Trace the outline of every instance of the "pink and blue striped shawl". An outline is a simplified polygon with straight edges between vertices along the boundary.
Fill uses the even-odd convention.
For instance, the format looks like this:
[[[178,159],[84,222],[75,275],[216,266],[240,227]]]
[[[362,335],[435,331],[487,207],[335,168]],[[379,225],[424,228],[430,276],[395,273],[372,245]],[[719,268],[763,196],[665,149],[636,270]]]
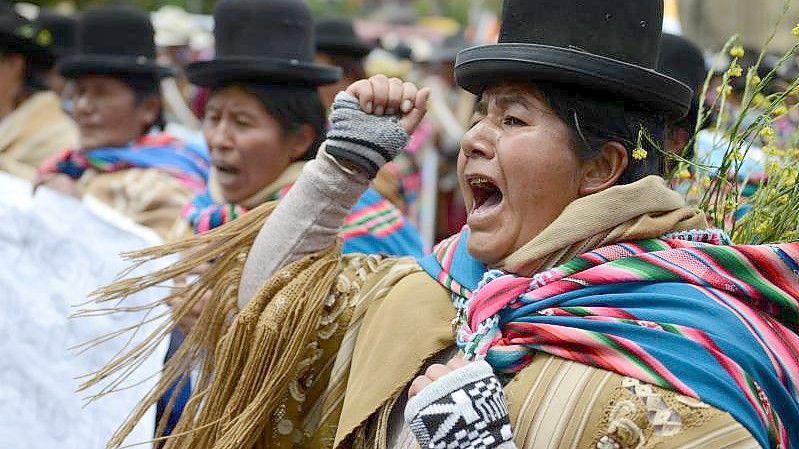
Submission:
[[[799,448],[799,244],[728,246],[726,236],[714,230],[665,235],[661,238],[615,244],[583,254],[562,265],[528,278],[485,268],[466,251],[467,229],[441,244],[433,254],[420,261],[427,272],[450,291],[461,320],[456,342],[469,358],[485,358],[500,375],[511,375],[527,366],[537,350],[627,376],[701,400],[727,412],[748,429],[763,447]]]

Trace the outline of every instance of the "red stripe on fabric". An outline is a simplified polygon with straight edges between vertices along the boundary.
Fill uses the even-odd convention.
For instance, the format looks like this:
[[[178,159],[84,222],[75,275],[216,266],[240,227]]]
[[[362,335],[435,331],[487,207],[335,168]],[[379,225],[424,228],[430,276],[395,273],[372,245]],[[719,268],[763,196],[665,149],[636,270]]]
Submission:
[[[467,312],[467,321],[472,331],[476,331],[478,324],[483,321],[502,310],[511,301],[526,292],[529,287],[529,279],[510,276],[505,276],[488,283],[481,288],[479,295],[475,297]]]
[[[524,329],[520,334],[524,338],[512,339],[515,344],[534,345],[545,352],[592,366],[605,369],[649,383],[671,389],[691,397],[699,399],[697,393],[681,381],[662,364],[639,346],[630,340],[611,335],[602,335],[628,352],[645,366],[657,374],[660,378],[655,377],[625,354],[614,348],[603,343],[596,338],[596,333],[579,329],[540,323],[513,323],[513,328]],[[564,341],[569,341],[568,347],[561,346]]]

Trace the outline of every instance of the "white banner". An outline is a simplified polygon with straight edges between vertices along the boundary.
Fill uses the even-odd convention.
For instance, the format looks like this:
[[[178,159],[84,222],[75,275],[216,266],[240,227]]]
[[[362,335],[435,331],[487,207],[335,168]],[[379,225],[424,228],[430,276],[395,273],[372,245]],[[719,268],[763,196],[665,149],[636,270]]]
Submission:
[[[97,370],[130,341],[123,339],[112,341],[77,357],[68,348],[138,322],[143,318],[143,314],[116,314],[89,318],[69,319],[78,304],[85,303],[90,292],[111,282],[127,265],[118,255],[122,252],[141,248],[155,244],[154,235],[100,206],[83,203],[42,188],[32,197],[30,184],[0,173],[0,448],[29,449],[101,449],[141,397],[157,382],[157,376],[134,388],[107,396],[85,407],[82,396],[75,392],[80,381],[75,378]],[[147,441],[152,438],[154,415],[152,410],[126,442],[131,443]],[[138,369],[136,380],[160,373],[165,347]],[[126,305],[151,303],[159,292],[153,291],[130,298]],[[136,335],[133,343],[144,336],[156,324],[151,324]]]

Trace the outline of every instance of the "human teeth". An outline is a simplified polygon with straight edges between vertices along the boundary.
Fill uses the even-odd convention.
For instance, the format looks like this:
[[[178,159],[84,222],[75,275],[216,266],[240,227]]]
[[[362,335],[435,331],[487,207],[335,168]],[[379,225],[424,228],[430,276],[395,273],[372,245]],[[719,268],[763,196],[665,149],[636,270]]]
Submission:
[[[470,179],[470,184],[474,185],[489,184],[493,184],[490,179],[483,177],[475,177]]]

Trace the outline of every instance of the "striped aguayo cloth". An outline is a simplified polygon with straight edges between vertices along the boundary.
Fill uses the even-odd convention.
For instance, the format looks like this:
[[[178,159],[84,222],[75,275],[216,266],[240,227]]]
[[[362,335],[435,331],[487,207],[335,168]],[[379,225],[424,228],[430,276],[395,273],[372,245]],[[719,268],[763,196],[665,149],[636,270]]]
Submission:
[[[497,372],[511,375],[525,367],[537,350],[644,381],[701,400],[727,412],[748,429],[763,447],[799,448],[799,393],[799,244],[728,246],[728,239],[719,231],[697,231],[669,234],[661,238],[615,244],[591,251],[529,279],[495,270],[487,270],[466,252],[466,231],[440,245],[434,253],[420,262],[427,272],[452,292],[453,300],[461,318],[456,342],[469,358],[485,358]]]

